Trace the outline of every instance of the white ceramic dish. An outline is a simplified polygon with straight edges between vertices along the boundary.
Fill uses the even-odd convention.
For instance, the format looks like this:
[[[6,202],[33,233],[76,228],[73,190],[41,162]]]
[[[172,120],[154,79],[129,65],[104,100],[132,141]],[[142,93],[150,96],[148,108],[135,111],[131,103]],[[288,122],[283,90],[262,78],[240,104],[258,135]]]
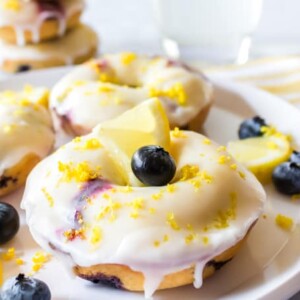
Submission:
[[[300,201],[294,203],[287,197],[279,195],[271,185],[266,187],[268,195],[268,203],[266,209],[267,218],[259,220],[242,251],[229,263],[221,270],[211,278],[205,281],[201,289],[197,290],[190,286],[159,292],[154,295],[154,299],[276,299],[286,299],[295,293],[300,289],[298,283],[300,279],[300,227],[296,225],[294,232],[286,232],[275,225],[274,218],[278,212],[293,217],[295,224],[299,223],[300,217]],[[280,130],[293,136],[296,147],[300,147],[300,111],[280,99],[261,91],[242,85],[224,81],[214,80],[216,88],[215,104],[205,125],[204,130],[207,135],[222,144],[237,138],[237,128],[242,119],[259,114],[269,122],[277,126]],[[143,293],[132,293],[92,284],[78,278],[72,277],[58,261],[54,258],[35,276],[47,282],[51,290],[54,300],[117,299],[124,300],[133,299],[143,299]],[[24,216],[22,211],[22,226],[16,238],[0,250],[4,251],[10,247],[15,247],[18,253],[26,262],[25,266],[19,267],[13,262],[4,262],[4,268],[5,278],[12,276],[21,271],[27,273],[31,267],[31,257],[39,248],[32,239],[27,227],[24,223]],[[51,87],[70,68],[61,68],[48,71],[41,71],[19,76],[0,82],[0,89],[19,89],[26,83]],[[9,202],[18,207],[22,194],[22,190],[0,200]]]

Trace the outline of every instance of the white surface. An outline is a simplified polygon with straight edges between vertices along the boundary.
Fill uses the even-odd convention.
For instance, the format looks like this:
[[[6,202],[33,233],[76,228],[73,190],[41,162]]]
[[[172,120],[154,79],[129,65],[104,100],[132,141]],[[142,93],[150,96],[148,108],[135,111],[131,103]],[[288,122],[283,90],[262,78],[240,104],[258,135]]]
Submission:
[[[267,209],[267,219],[261,219],[252,232],[246,244],[236,258],[211,278],[205,281],[203,288],[199,290],[189,286],[156,293],[154,299],[214,299],[218,298],[227,299],[286,299],[297,291],[300,278],[300,241],[299,226],[291,233],[284,232],[274,224],[274,216],[279,212],[292,216],[297,224],[300,216],[300,202],[291,202],[288,197],[281,196],[275,192],[273,186],[268,186],[267,191],[269,198]],[[245,86],[219,81],[216,88],[216,102],[208,119],[205,126],[205,132],[214,139],[222,143],[237,138],[237,127],[243,118],[259,114],[285,132],[293,134],[294,140],[300,146],[300,133],[295,129],[300,128],[300,112],[295,108],[275,97],[263,92]],[[79,279],[70,278],[62,266],[53,258],[36,276],[48,283],[53,294],[53,300],[70,299],[74,300],[97,299],[143,299],[143,294],[120,291],[91,284]],[[19,88],[25,83],[46,85],[50,86],[67,71],[63,68],[49,71],[35,72],[25,75],[17,76],[13,79],[0,83],[0,89]],[[28,263],[32,255],[38,248],[32,240],[24,223],[16,238],[6,246],[15,246],[19,253],[23,255]],[[18,206],[22,191],[18,192],[5,199]],[[14,263],[5,264],[5,275],[18,273]],[[23,271],[27,272],[30,267],[30,262],[24,266]]]

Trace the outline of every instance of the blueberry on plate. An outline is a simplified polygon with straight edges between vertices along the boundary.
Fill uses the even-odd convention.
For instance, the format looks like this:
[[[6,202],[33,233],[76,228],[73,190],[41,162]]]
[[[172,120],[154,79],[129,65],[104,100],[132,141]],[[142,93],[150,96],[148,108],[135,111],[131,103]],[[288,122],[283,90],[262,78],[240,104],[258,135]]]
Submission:
[[[273,182],[276,188],[279,192],[288,195],[300,194],[300,166],[297,164],[293,162],[284,162],[276,167],[273,172],[272,177]]]
[[[174,160],[169,153],[159,146],[150,145],[142,147],[135,152],[132,158],[131,163],[131,167],[135,175],[140,181],[146,185],[153,186],[161,186],[165,185],[171,181],[175,174],[176,170],[176,165]]]
[[[19,217],[18,213],[15,208],[11,205],[7,203],[4,203],[0,202],[0,245],[5,243],[12,239],[18,231],[19,227]]]
[[[300,152],[296,151],[293,151],[291,156],[289,160],[291,162],[298,164],[300,167]]]
[[[19,274],[16,278],[12,278],[8,280],[4,283],[1,295],[1,300],[51,300],[51,293],[47,285],[43,281],[33,278],[29,277],[25,277],[24,274]]]
[[[264,126],[268,126],[265,121],[265,120],[258,116],[256,116],[250,119],[247,119],[241,123],[241,124],[238,131],[238,135],[240,139],[244,139],[254,137],[258,137],[263,135],[263,133],[260,129]]]

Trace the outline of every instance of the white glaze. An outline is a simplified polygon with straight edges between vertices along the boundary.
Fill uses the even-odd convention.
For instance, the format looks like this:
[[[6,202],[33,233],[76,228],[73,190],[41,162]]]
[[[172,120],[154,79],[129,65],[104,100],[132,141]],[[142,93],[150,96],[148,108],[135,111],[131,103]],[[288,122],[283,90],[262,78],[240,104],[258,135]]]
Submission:
[[[1,56],[0,61],[0,65],[3,65],[5,61],[11,61],[29,63],[32,61],[40,61],[59,60],[63,62],[67,65],[72,64],[76,58],[89,54],[92,50],[97,48],[98,40],[96,33],[89,27],[85,25],[80,25],[75,29],[67,33],[65,36],[58,40],[49,41],[34,45],[28,45],[21,47],[3,42],[0,41],[0,50]]]
[[[19,93],[9,92],[9,96],[6,92],[0,93],[0,139],[1,143],[0,152],[0,177],[5,170],[14,166],[22,160],[22,158],[29,154],[35,154],[42,159],[50,152],[54,142],[54,135],[50,115],[46,108],[40,104],[30,102],[24,104],[23,100],[33,101],[34,97],[33,94],[21,92]]]
[[[120,187],[117,172],[109,155],[104,147],[92,150],[82,150],[81,147],[92,138],[98,139],[96,128],[92,133],[84,137],[78,142],[74,141],[64,146],[37,166],[29,176],[22,203],[31,232],[38,243],[44,248],[53,253],[66,254],[67,259],[71,259],[74,265],[87,266],[111,263],[122,264],[143,273],[145,277],[144,294],[148,297],[152,295],[165,275],[184,269],[196,264],[195,279],[195,287],[201,287],[203,268],[208,261],[232,246],[242,239],[261,213],[266,198],[264,190],[255,177],[231,158],[225,164],[219,163],[220,157],[229,155],[213,143],[209,144],[202,135],[192,132],[183,132],[185,137],[171,137],[171,152],[177,164],[177,170],[172,186],[176,189],[172,192],[166,187],[132,187],[132,192],[124,192],[124,188]],[[85,208],[81,209],[87,240],[78,238],[68,242],[62,233],[74,227],[74,217],[75,209],[79,209],[79,203],[74,200],[82,190],[82,184],[75,181],[65,182],[61,177],[65,174],[58,170],[58,162],[68,163],[72,162],[74,167],[81,162],[87,162],[92,169],[100,168],[101,177],[111,182],[108,189],[94,193],[89,204],[83,202]],[[198,166],[201,174],[182,181],[179,180],[182,168],[187,165]],[[234,211],[235,217],[228,217],[228,227],[215,228],[221,212],[225,213]],[[134,208],[131,203],[138,198],[143,198],[142,208],[138,209],[138,218],[130,216]],[[98,214],[109,204],[116,203],[121,207],[109,211],[103,218],[97,219]],[[101,229],[101,242],[91,242],[92,230],[95,226]],[[181,227],[177,231],[166,221],[169,213],[174,213],[176,224]],[[41,189],[45,188],[54,202],[52,207]],[[236,196],[236,208],[230,201],[233,192]],[[194,238],[190,243],[186,243],[186,238],[193,233]],[[210,184],[203,171],[213,177]],[[160,193],[161,197],[156,200],[152,196]],[[229,168],[233,163],[237,164],[237,169]],[[195,181],[199,180],[201,185],[198,189]],[[155,208],[155,213],[150,213],[149,208]],[[155,241],[160,241],[160,246],[155,246]],[[166,235],[168,240],[164,241]]]
[[[88,133],[99,123],[117,116],[123,112],[129,109],[148,98],[155,95],[151,95],[151,89],[168,91],[173,86],[179,83],[181,85],[186,97],[186,101],[182,106],[175,102],[177,101],[166,96],[160,98],[163,102],[166,109],[171,126],[186,126],[204,107],[210,103],[212,94],[212,86],[198,73],[191,72],[178,64],[171,65],[167,59],[157,57],[153,58],[145,56],[138,56],[129,63],[122,62],[122,57],[127,54],[106,55],[101,58],[78,67],[66,76],[53,88],[50,99],[50,108],[55,111],[54,115],[63,116],[67,116],[70,120],[72,126],[78,126],[82,129],[83,133]],[[102,74],[108,74],[109,77],[116,79],[118,84],[111,83],[104,83],[101,79]],[[109,87],[111,91],[101,91],[101,87]],[[96,65],[104,65],[101,70]],[[131,86],[139,86],[135,89]]]
[[[84,0],[62,0],[61,3],[63,7],[64,13],[57,12],[53,11],[49,11],[39,12],[36,2],[32,1],[16,0],[19,3],[20,7],[19,9],[9,9],[5,8],[6,0],[2,0],[0,3],[0,27],[8,26],[12,26],[15,30],[17,41],[17,46],[24,46],[26,42],[24,34],[26,30],[32,32],[33,38],[34,43],[40,43],[40,29],[42,25],[46,20],[50,18],[54,18],[58,20],[59,24],[59,30],[58,34],[61,36],[65,34],[67,20],[73,16],[76,13],[83,10],[85,5]]]

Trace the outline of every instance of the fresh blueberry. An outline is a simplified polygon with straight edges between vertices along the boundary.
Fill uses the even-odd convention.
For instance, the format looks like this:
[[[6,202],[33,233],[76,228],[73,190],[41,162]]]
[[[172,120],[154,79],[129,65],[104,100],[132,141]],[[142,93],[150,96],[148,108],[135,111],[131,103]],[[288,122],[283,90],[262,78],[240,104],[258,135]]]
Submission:
[[[0,202],[0,245],[5,243],[12,239],[18,231],[19,227],[19,217],[18,213],[14,207],[7,203],[4,203]]]
[[[17,73],[27,72],[27,71],[31,70],[31,66],[27,65],[20,65],[17,70]]]
[[[298,194],[300,193],[300,166],[297,164],[293,162],[284,162],[276,167],[273,172],[272,177],[273,182],[277,190],[281,193],[289,195]]]
[[[19,274],[16,278],[12,278],[6,281],[3,287],[0,299],[5,300],[51,300],[51,293],[47,285],[42,281],[34,278],[26,277],[22,274]]]
[[[241,123],[241,124],[238,131],[238,135],[240,139],[246,139],[246,138],[262,136],[263,134],[262,130],[260,129],[264,126],[269,126],[264,122],[266,121],[258,116],[256,116],[250,119],[247,119]]]
[[[291,162],[298,164],[300,167],[300,152],[294,151],[293,152],[289,160]]]
[[[146,185],[153,186],[161,186],[165,185],[171,181],[175,174],[176,170],[176,165],[174,160],[169,153],[159,146],[150,145],[142,147],[135,152],[132,158],[131,163],[131,167],[136,177],[142,182]]]

